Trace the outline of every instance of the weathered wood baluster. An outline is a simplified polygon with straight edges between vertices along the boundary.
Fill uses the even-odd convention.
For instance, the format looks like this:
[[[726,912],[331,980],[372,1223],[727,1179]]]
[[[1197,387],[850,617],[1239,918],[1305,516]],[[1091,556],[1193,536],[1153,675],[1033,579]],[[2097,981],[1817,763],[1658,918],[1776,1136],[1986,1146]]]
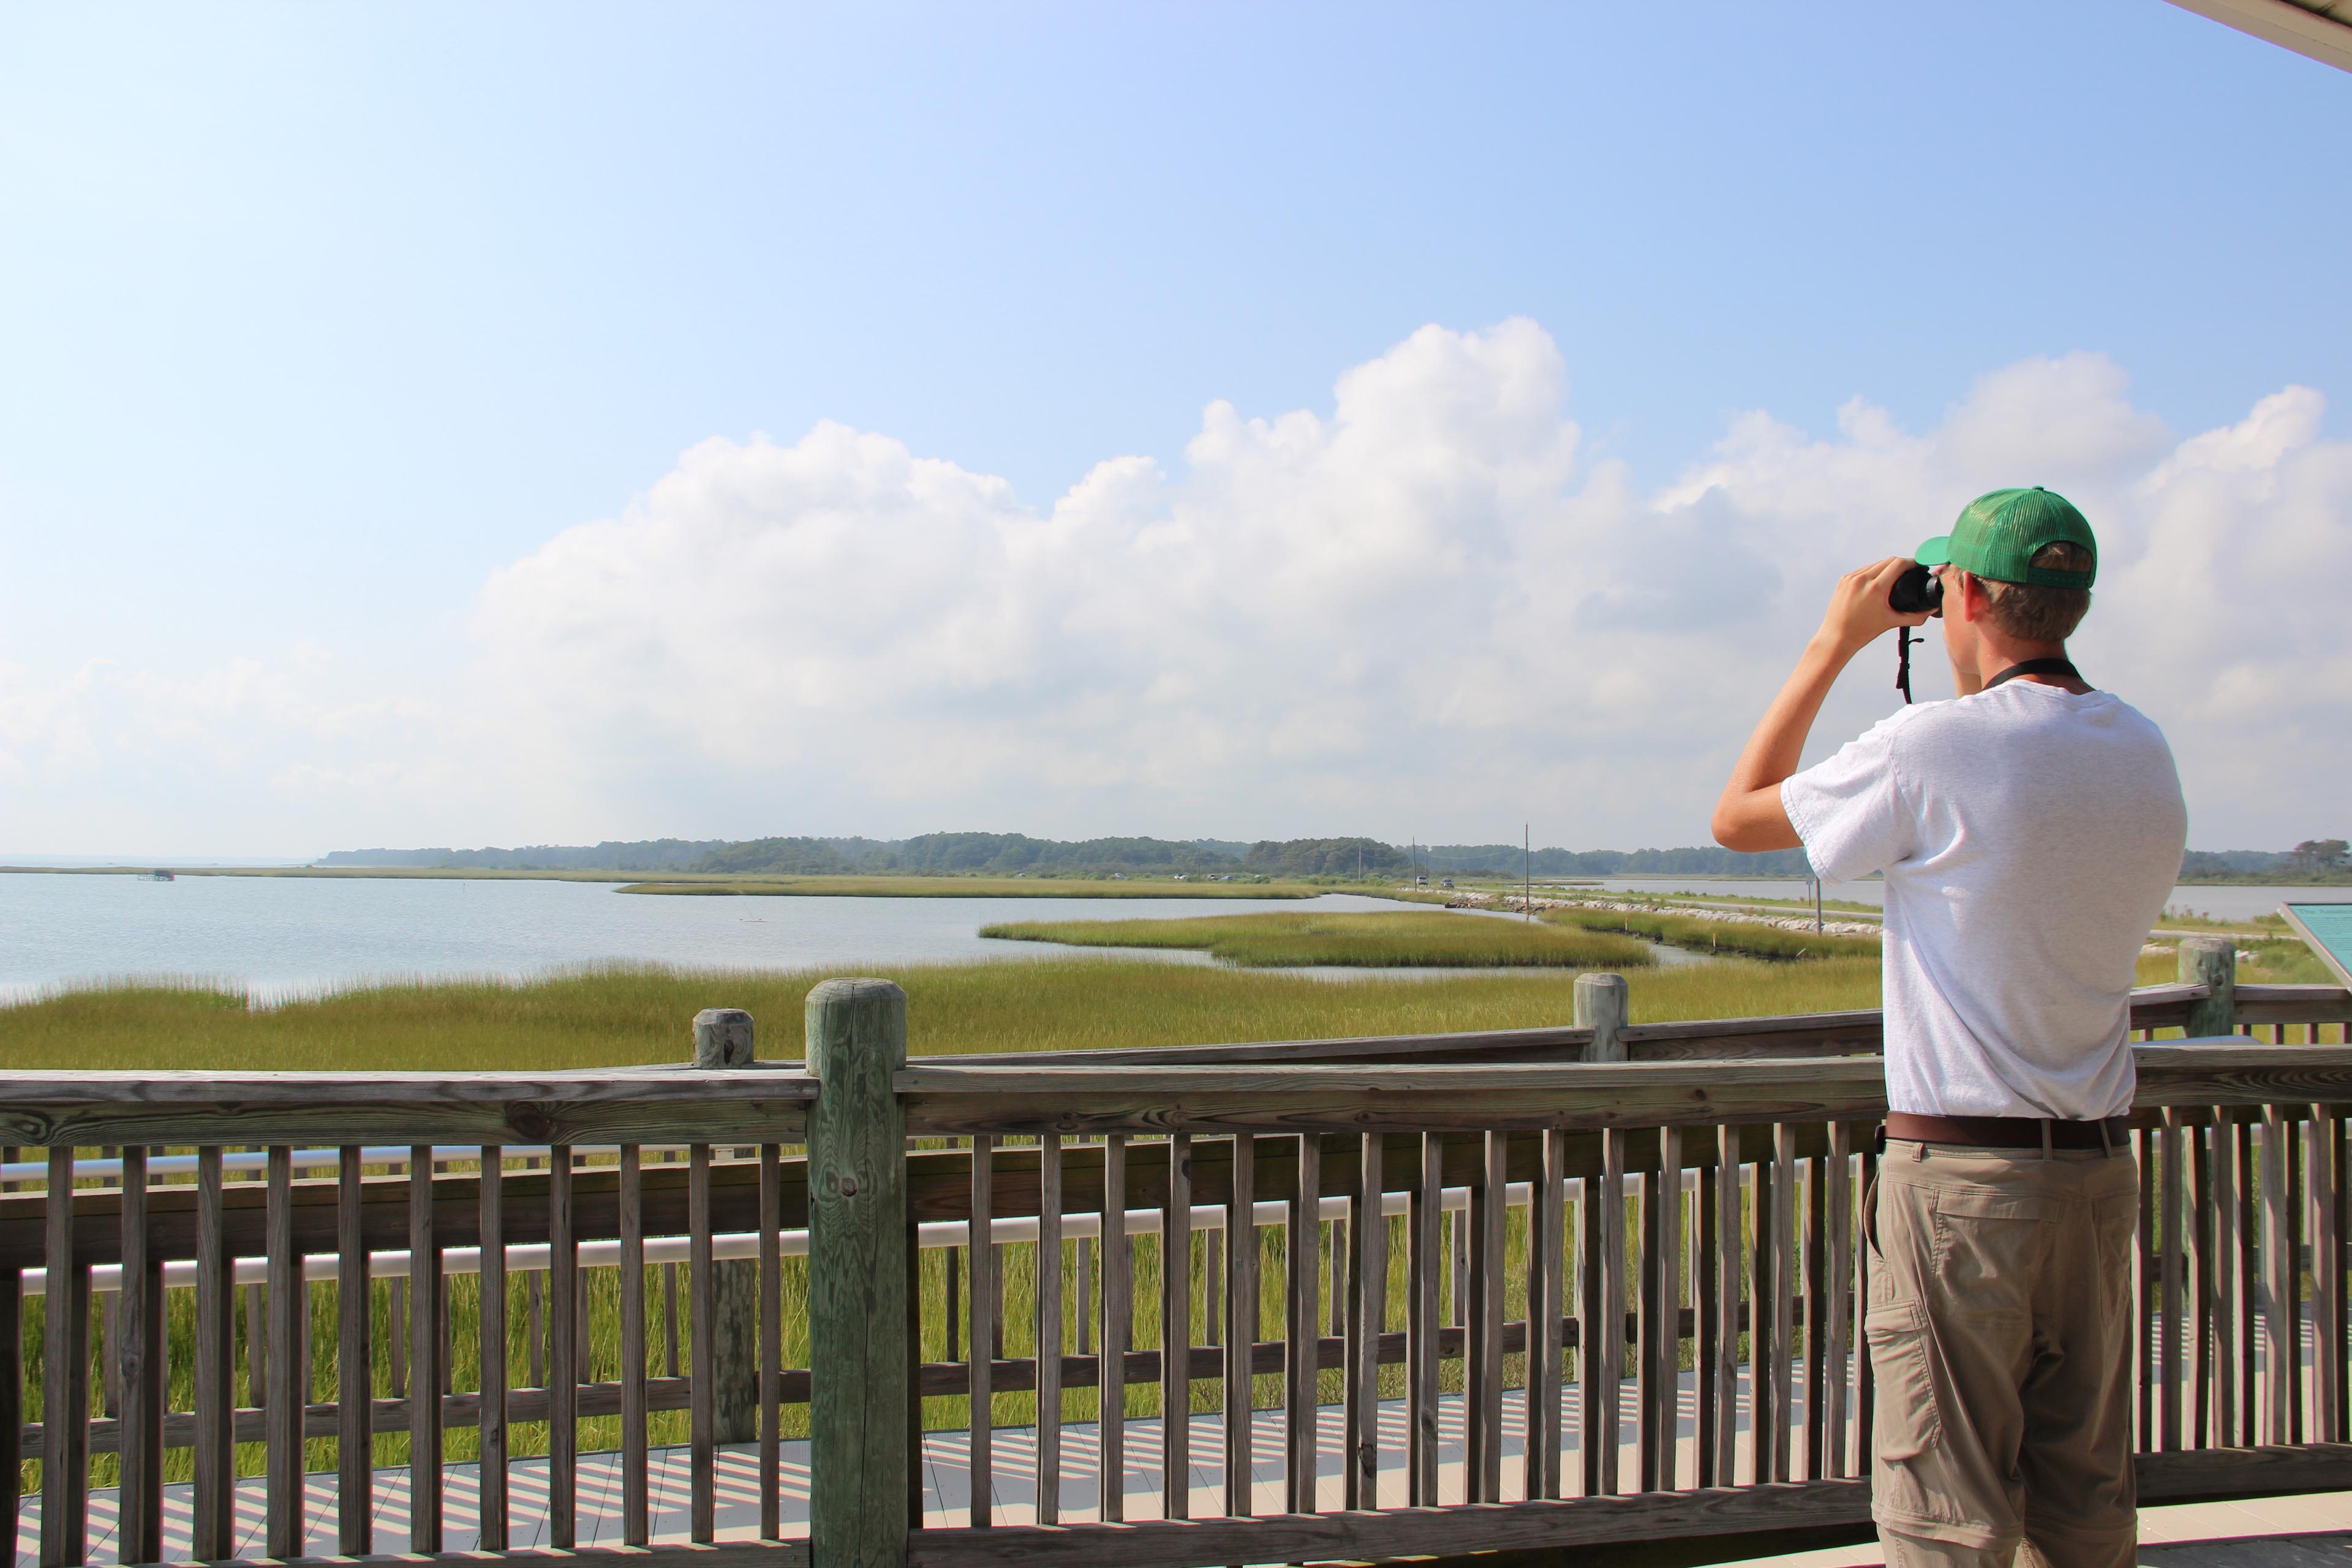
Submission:
[[[1127,1352],[1131,1334],[1131,1247],[1125,1226],[1127,1157],[1127,1134],[1113,1132],[1104,1142],[1100,1246],[1101,1269],[1098,1378],[1099,1517],[1102,1521],[1121,1521],[1124,1516]]]
[[[2190,1299],[2192,1310],[2188,1370],[2193,1396],[2187,1420],[2190,1446],[2213,1447],[2214,1320],[2212,1278],[2215,1260],[2212,1164],[2203,1111],[2186,1128],[2189,1194],[2187,1215],[2192,1261]]]
[[[2336,1167],[2328,1147],[2331,1132],[2341,1132],[2326,1105],[2309,1106],[2305,1221],[2313,1286],[2310,1305],[2314,1346],[2305,1441],[2332,1441],[2337,1427],[2336,1362],[2341,1357],[2342,1338],[2336,1306],[2342,1277],[2335,1228]]]
[[[1543,1131],[1540,1174],[1530,1194],[1528,1321],[1529,1324],[1525,1494],[1529,1499],[1557,1499],[1561,1492],[1561,1434],[1560,1413],[1564,1307],[1565,1135],[1559,1128]]]
[[[1095,1295],[1096,1265],[1094,1237],[1080,1234],[1075,1240],[1072,1284],[1074,1292],[1071,1309],[1075,1352],[1080,1359],[1095,1355],[1094,1337],[1097,1324]]]
[[[1731,1124],[1717,1128],[1715,1180],[1715,1273],[1717,1279],[1713,1354],[1704,1375],[1711,1382],[1710,1403],[1715,1412],[1710,1473],[1704,1484],[1727,1487],[1736,1483],[1737,1415],[1742,1247],[1741,1129]]]
[[[1599,1277],[1599,1297],[1586,1325],[1585,1376],[1597,1385],[1598,1398],[1585,1430],[1584,1443],[1597,1455],[1597,1474],[1589,1490],[1606,1496],[1618,1493],[1622,1422],[1620,1402],[1626,1338],[1627,1292],[1625,1246],[1625,1177],[1627,1133],[1612,1126],[1602,1131],[1602,1166],[1597,1200],[1598,1224],[1594,1242],[1598,1258],[1589,1258],[1586,1267]]]
[[[964,1360],[961,1346],[962,1302],[961,1261],[965,1249],[950,1245],[943,1249],[942,1265],[944,1286],[943,1360],[950,1364]]]
[[[972,1137],[971,1149],[968,1247],[971,1270],[970,1345],[967,1376],[969,1415],[968,1474],[971,1525],[980,1528],[992,1524],[992,1350],[988,1305],[995,1299],[996,1250],[992,1240],[993,1137],[983,1134]]]
[[[370,1307],[372,1285],[363,1226],[362,1149],[349,1143],[339,1150],[337,1200],[337,1362],[338,1552],[345,1556],[373,1552],[373,1443]]]
[[[1772,1386],[1771,1480],[1785,1481],[1791,1478],[1792,1444],[1791,1434],[1795,1302],[1799,1285],[1796,1240],[1797,1127],[1784,1122],[1773,1125],[1773,1178],[1771,1189],[1771,1238],[1773,1292],[1769,1301],[1772,1320],[1770,1374]]]
[[[131,1144],[121,1151],[120,1305],[115,1342],[109,1347],[119,1365],[119,1562],[152,1564],[162,1558],[163,1479],[163,1431],[165,1398],[162,1270],[148,1223],[147,1148]]]
[[[2303,1122],[2282,1107],[2286,1178],[2283,1204],[2285,1240],[2287,1292],[2284,1323],[2289,1351],[2287,1385],[2288,1401],[2287,1442],[2299,1444],[2308,1440],[2306,1384],[2301,1352],[2304,1303],[2302,1288],[2306,1250],[2306,1221],[2308,1217],[2308,1192]],[[2284,1026],[2273,1027],[2273,1042],[2283,1042]]]
[[[436,1236],[432,1147],[419,1144],[409,1151],[410,1335],[410,1552],[418,1554],[439,1553],[443,1544],[442,1351],[443,1338],[440,1313],[443,1254]]]
[[[1463,1205],[1453,1212],[1451,1222],[1451,1248],[1448,1260],[1450,1285],[1449,1304],[1449,1325],[1465,1330],[1465,1380],[1467,1375],[1467,1335],[1471,1320],[1472,1276],[1470,1208],[1466,1190]]]
[[[1325,1289],[1328,1311],[1328,1336],[1342,1342],[1342,1359],[1344,1363],[1344,1342],[1347,1331],[1349,1291],[1347,1263],[1350,1249],[1347,1234],[1348,1223],[1345,1218],[1335,1218],[1326,1224],[1324,1237],[1328,1275]]]
[[[499,1552],[509,1549],[508,1299],[504,1231],[503,1152],[499,1145],[484,1145],[479,1150],[479,1275],[480,1310],[478,1390],[478,1477],[480,1550]]]
[[[682,1338],[679,1307],[679,1267],[674,1260],[661,1265],[665,1331],[664,1345],[665,1376],[674,1379],[681,1375],[680,1345]],[[664,1164],[672,1163],[666,1153]]]
[[[1378,1507],[1380,1341],[1385,1321],[1387,1223],[1381,1211],[1384,1184],[1384,1138],[1375,1131],[1360,1137],[1358,1186],[1346,1230],[1350,1245],[1345,1404],[1343,1505],[1350,1510]]]
[[[1168,1146],[1168,1183],[1163,1207],[1160,1243],[1160,1386],[1163,1518],[1189,1518],[1190,1481],[1191,1216],[1192,1141],[1189,1132],[1171,1133]]]
[[[269,1353],[266,1408],[267,1458],[267,1554],[278,1560],[302,1555],[303,1429],[309,1370],[302,1359],[302,1321],[306,1290],[301,1253],[297,1250],[292,1213],[290,1148],[275,1144],[268,1149],[266,1216]]]
[[[1826,1332],[1819,1352],[1826,1362],[1826,1398],[1820,1422],[1825,1429],[1824,1475],[1833,1478],[1849,1475],[1846,1443],[1853,1345],[1853,1208],[1851,1182],[1852,1125],[1834,1121],[1829,1125],[1825,1190],[1827,1257],[1824,1268],[1827,1302]]]
[[[6,1539],[13,1551],[21,1537],[23,1434],[25,1407],[23,1339],[23,1278],[19,1268],[0,1269],[0,1518],[5,1518]]]
[[[1480,1501],[1499,1502],[1501,1495],[1506,1237],[1507,1169],[1507,1134],[1491,1131],[1481,1135],[1482,1163],[1472,1194],[1471,1352],[1465,1364],[1475,1373],[1475,1384],[1465,1384],[1465,1418],[1474,1423],[1469,1465]]]
[[[619,1147],[617,1184],[620,1273],[621,1359],[620,1380],[623,1516],[623,1544],[644,1548],[650,1540],[649,1458],[647,1448],[647,1324],[644,1246],[643,1170],[640,1145],[626,1142]]]
[[[1039,1138],[1039,1224],[1035,1268],[1036,1344],[1035,1519],[1040,1526],[1059,1523],[1064,1330],[1063,1285],[1063,1232],[1064,1190],[1062,1145],[1059,1133],[1047,1131]]]
[[[1411,1507],[1436,1506],[1438,1499],[1440,1332],[1441,1329],[1440,1282],[1442,1252],[1443,1142],[1436,1132],[1420,1134],[1418,1169],[1408,1208],[1407,1356],[1407,1500]]]
[[[1234,1135],[1226,1221],[1227,1233],[1226,1347],[1223,1381],[1223,1507],[1227,1515],[1240,1517],[1254,1513],[1254,1360],[1259,1331],[1260,1257],[1255,1215],[1255,1134],[1244,1131]]]
[[[406,1361],[407,1339],[407,1279],[395,1275],[388,1280],[388,1310],[385,1334],[388,1356],[387,1394],[394,1399],[405,1398],[409,1392]]]
[[[545,1282],[539,1271],[531,1270],[523,1273],[524,1313],[524,1386],[544,1390],[547,1386],[545,1345],[546,1320]],[[536,1162],[528,1160],[523,1163],[526,1171],[536,1170]]]
[[[781,1409],[782,1342],[781,1148],[774,1144],[761,1144],[759,1150],[759,1307],[761,1337],[759,1445],[760,1535],[762,1540],[781,1539]]]
[[[2262,1385],[2258,1367],[2261,1342],[2262,1262],[2260,1253],[2262,1228],[2256,1175],[2257,1122],[2251,1119],[2232,1124],[2232,1136],[2237,1198],[2237,1275],[2239,1331],[2237,1379],[2239,1394],[2238,1441],[2250,1446],[2261,1440],[2259,1406]]]
[[[2292,1202],[2287,1154],[2289,1132],[2282,1107],[2274,1103],[2263,1106],[2262,1192],[2263,1206],[2263,1342],[2268,1403],[2262,1430],[2264,1444],[2293,1443],[2293,1392],[2299,1356],[2295,1335],[2297,1268],[2293,1248]]]
[[[1800,1254],[1803,1282],[1801,1296],[1804,1396],[1805,1480],[1823,1479],[1827,1436],[1822,1416],[1827,1402],[1827,1363],[1822,1350],[1827,1330],[1826,1240],[1826,1154],[1801,1161],[1805,1195],[1803,1230]]]
[[[87,1502],[89,1474],[88,1308],[89,1270],[74,1262],[74,1149],[63,1145],[50,1149],[46,1198],[44,1419],[39,1560],[42,1568],[63,1568],[83,1563],[87,1555]]]
[[[1224,1284],[1224,1253],[1225,1233],[1221,1225],[1202,1232],[1202,1258],[1201,1289],[1200,1343],[1207,1347],[1222,1347],[1223,1301]]]
[[[1657,1237],[1658,1265],[1656,1342],[1651,1359],[1654,1396],[1652,1416],[1655,1426],[1653,1488],[1671,1491],[1679,1486],[1677,1458],[1681,1303],[1683,1293],[1683,1129],[1677,1124],[1660,1129],[1661,1169],[1656,1179],[1659,1191]]]
[[[1749,1173],[1748,1205],[1750,1234],[1748,1263],[1749,1353],[1748,1377],[1751,1415],[1749,1438],[1749,1479],[1752,1483],[1772,1480],[1778,1450],[1774,1436],[1786,1427],[1785,1385],[1774,1383],[1774,1331],[1780,1317],[1772,1304],[1780,1289],[1776,1243],[1777,1161],[1767,1154],[1756,1160]]]
[[[243,1292],[247,1389],[253,1408],[267,1408],[268,1331],[266,1287],[260,1283],[249,1283]]]
[[[1288,1512],[1301,1514],[1318,1511],[1317,1462],[1318,1356],[1321,1320],[1318,1306],[1320,1170],[1320,1138],[1313,1131],[1298,1137],[1296,1175],[1287,1222],[1287,1292],[1286,1323],[1286,1508]]]
[[[235,1297],[230,1258],[223,1223],[224,1179],[221,1148],[212,1145],[197,1150],[194,1386],[194,1472],[191,1553],[198,1561],[218,1561],[233,1554]],[[5,1415],[0,1415],[0,1436],[13,1431]],[[0,1459],[0,1478],[14,1474],[5,1459]]]
[[[698,1142],[690,1146],[688,1157],[688,1265],[690,1272],[689,1403],[690,1541],[700,1545],[716,1540],[716,1289],[712,1246],[710,1147]]]
[[[550,1151],[548,1218],[550,1265],[547,1294],[550,1317],[547,1396],[549,1428],[549,1544],[557,1551],[569,1551],[576,1546],[577,1521],[578,1367],[579,1275],[574,1197],[573,1150],[560,1143]]]
[[[2319,1317],[2320,1331],[2326,1344],[2330,1416],[2320,1436],[2331,1442],[2352,1440],[2352,1355],[2347,1355],[2346,1269],[2352,1254],[2352,1166],[2347,1166],[2347,1127],[2341,1106],[2328,1106],[2324,1113],[2329,1203],[2324,1212],[2329,1259],[2326,1273],[2325,1312]],[[2315,1042],[2319,1032],[2315,1025],[2312,1032]]]
[[[1654,1172],[1638,1175],[1640,1194],[1635,1203],[1634,1363],[1635,1475],[1637,1491],[1657,1490],[1659,1471],[1659,1407],[1662,1398],[1655,1370],[1662,1331],[1659,1322],[1662,1284],[1660,1221],[1663,1190],[1659,1175]]]
[[[2173,1452],[2184,1447],[2182,1422],[2183,1365],[2184,1235],[2185,1231],[2182,1137],[2179,1109],[2168,1107],[2162,1111],[2162,1125],[2153,1135],[2158,1140],[2160,1212],[2158,1256],[2160,1271],[2160,1342],[2158,1407],[2158,1439],[2164,1451]]]

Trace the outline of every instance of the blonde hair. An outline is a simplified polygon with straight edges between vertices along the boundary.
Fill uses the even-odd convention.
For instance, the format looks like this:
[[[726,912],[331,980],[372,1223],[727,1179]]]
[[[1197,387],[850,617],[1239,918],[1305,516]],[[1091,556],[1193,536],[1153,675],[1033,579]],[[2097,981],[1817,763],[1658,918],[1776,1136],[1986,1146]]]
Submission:
[[[1984,583],[1990,605],[1990,619],[2004,632],[2021,642],[2063,642],[2072,635],[2089,610],[2092,595],[2089,588],[2063,588],[2042,584],[1988,582]],[[2031,559],[2030,565],[2089,573],[2095,563],[2090,551],[2076,543],[2061,542],[2042,545]]]

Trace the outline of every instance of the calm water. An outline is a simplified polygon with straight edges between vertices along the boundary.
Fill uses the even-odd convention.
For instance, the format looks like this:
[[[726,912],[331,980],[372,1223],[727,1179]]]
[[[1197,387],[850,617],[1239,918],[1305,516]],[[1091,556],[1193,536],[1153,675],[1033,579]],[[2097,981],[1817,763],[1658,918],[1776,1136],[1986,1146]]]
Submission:
[[[197,975],[243,988],[263,999],[379,976],[532,975],[558,967],[609,961],[649,961],[692,966],[839,969],[936,961],[1019,960],[1105,952],[980,939],[980,926],[1007,920],[1099,919],[1307,910],[1393,911],[1412,906],[1347,894],[1304,900],[670,897],[619,894],[611,884],[515,880],[347,879],[193,876],[161,884],[122,875],[0,875],[0,998],[19,999],[61,984],[132,975]],[[1205,953],[1148,952],[1168,962],[1209,962]]]
[[[1147,918],[1275,910],[1396,911],[1414,906],[1348,894],[1307,900],[663,897],[619,894],[611,884],[514,880],[345,879],[191,876],[165,885],[121,876],[0,875],[0,1001],[20,999],[65,984],[134,975],[196,976],[238,987],[263,1000],[384,976],[529,976],[566,966],[613,961],[658,962],[689,966],[828,969],[843,973],[909,963],[982,960],[1013,962],[1076,955],[1212,963],[1205,953],[1156,950],[1091,950],[981,940],[981,926],[1005,920]],[[2274,888],[2180,889],[2176,902],[2234,920],[2270,910],[2285,900],[2352,902],[2352,890]],[[1800,898],[1802,883],[1612,879],[1612,889]],[[1456,971],[1318,969],[1301,972],[1338,980],[1402,974],[1430,979]],[[1879,902],[1879,882],[1832,886],[1831,897]],[[1667,963],[1702,957],[1661,950]]]
[[[2229,921],[2246,921],[2259,914],[2274,913],[2283,901],[2352,903],[2352,887],[2254,886],[2177,886],[2168,907]],[[1802,881],[1731,880],[1679,878],[1604,879],[1601,886],[1612,890],[1660,893],[1682,891],[1727,899],[1811,899],[1810,887]],[[1826,885],[1825,898],[1883,906],[1885,883],[1875,880]]]

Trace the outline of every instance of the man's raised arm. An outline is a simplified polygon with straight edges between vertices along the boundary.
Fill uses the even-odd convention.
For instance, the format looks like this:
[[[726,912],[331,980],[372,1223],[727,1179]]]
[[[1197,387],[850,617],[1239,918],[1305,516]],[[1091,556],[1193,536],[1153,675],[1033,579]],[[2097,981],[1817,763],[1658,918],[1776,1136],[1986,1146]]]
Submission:
[[[1796,772],[1809,731],[1832,684],[1855,652],[1896,626],[1921,626],[1929,616],[1897,615],[1887,603],[1894,579],[1913,563],[1906,557],[1892,557],[1848,574],[1838,584],[1822,624],[1743,749],[1714,811],[1710,827],[1717,844],[1736,851],[1755,852],[1800,847],[1801,841],[1782,806],[1780,784]]]

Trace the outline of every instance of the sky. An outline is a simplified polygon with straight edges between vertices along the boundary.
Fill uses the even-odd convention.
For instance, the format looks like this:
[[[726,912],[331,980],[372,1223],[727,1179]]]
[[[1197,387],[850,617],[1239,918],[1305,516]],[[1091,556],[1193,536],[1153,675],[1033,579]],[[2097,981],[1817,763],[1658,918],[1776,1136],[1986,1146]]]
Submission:
[[[306,857],[337,847],[970,830],[1245,838],[1337,834],[1599,847],[1698,843],[1727,764],[1846,567],[1915,546],[1983,489],[2042,482],[2083,504],[2105,549],[2082,662],[2171,734],[2200,848],[2345,836],[2352,705],[2352,339],[2336,281],[2351,228],[2351,78],[2156,0],[1959,5],[1334,5],[8,7],[0,35],[0,853]],[[1814,758],[1896,703],[1889,647],[1859,658],[1822,718]]]

